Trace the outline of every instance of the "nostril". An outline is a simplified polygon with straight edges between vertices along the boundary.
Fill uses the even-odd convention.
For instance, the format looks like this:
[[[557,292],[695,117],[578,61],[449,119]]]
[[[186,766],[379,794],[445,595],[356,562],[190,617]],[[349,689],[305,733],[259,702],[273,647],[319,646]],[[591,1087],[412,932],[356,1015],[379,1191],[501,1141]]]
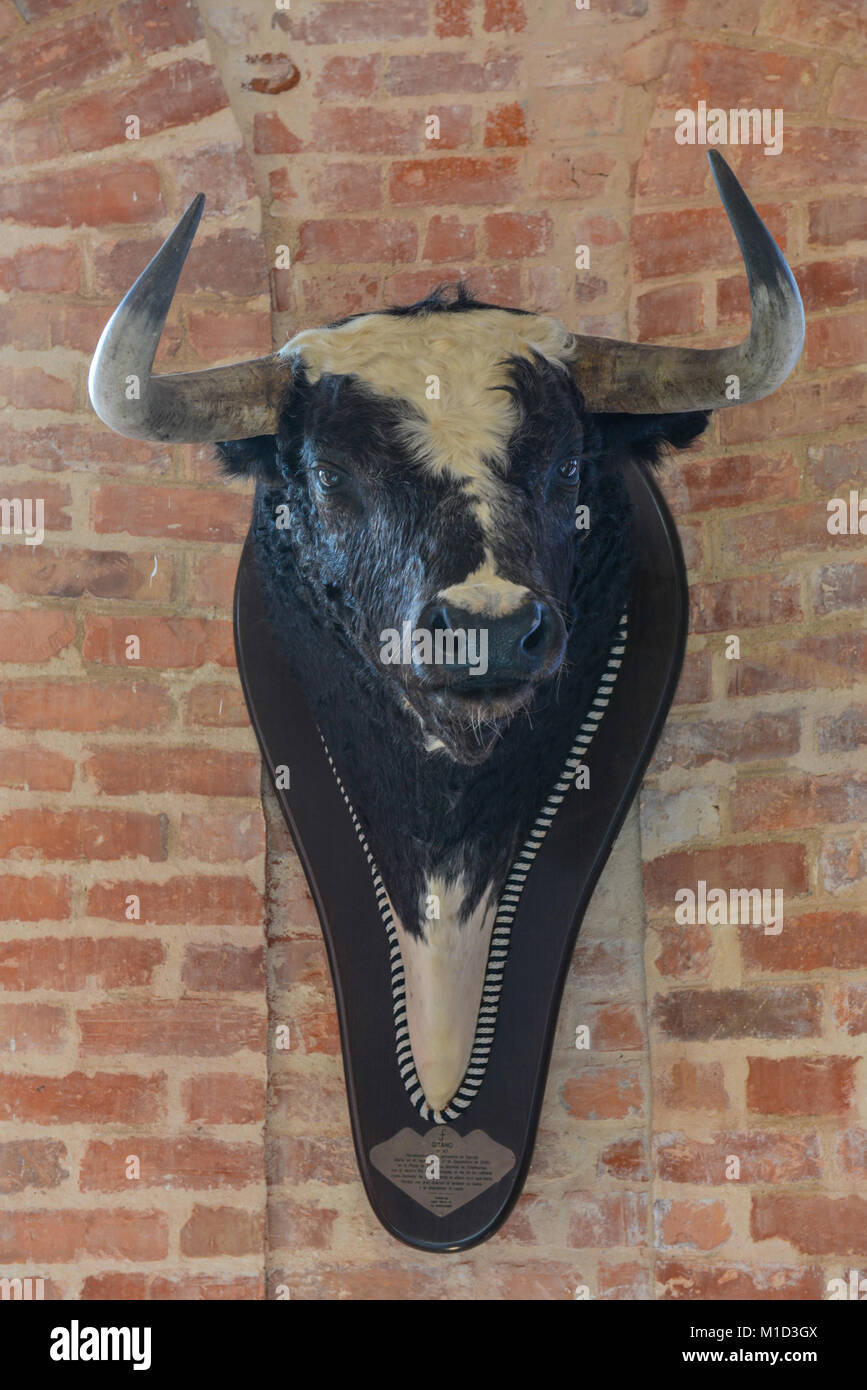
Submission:
[[[423,627],[432,632],[453,630],[448,611],[443,605],[431,606],[423,616]]]
[[[520,647],[527,655],[533,655],[546,643],[550,626],[547,611],[538,601],[534,606],[534,611],[531,625],[520,641]]]

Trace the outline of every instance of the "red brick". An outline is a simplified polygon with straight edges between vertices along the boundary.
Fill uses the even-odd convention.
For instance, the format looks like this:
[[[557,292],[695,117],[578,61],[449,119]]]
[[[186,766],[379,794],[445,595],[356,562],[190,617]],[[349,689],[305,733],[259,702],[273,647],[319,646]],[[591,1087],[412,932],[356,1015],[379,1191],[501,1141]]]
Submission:
[[[191,1077],[183,1084],[182,1095],[185,1119],[198,1124],[248,1124],[265,1121],[265,1095],[264,1086],[259,1079],[245,1074],[215,1073]]]
[[[50,1210],[34,1211],[18,1210],[0,1215],[0,1258],[9,1263],[64,1263],[85,1258],[101,1259],[154,1260],[164,1259],[168,1252],[168,1220],[163,1212],[101,1208],[97,1210]]]
[[[30,1003],[0,1004],[0,1050],[7,1053],[38,1052],[54,1052],[62,1050],[66,1044],[66,1020],[63,1010],[49,1005]]]
[[[853,608],[863,608],[867,603],[867,565],[851,563],[847,564],[833,564],[820,567],[813,577],[813,605],[816,613],[826,615]]]
[[[742,444],[755,439],[763,441],[769,438],[815,433],[818,421],[822,421],[822,432],[830,431],[839,425],[854,425],[867,418],[867,391],[860,376],[845,376],[784,386],[764,400],[721,412],[719,426],[720,437],[724,444]]]
[[[285,1122],[307,1133],[314,1131],[321,1136],[327,1133],[341,1135],[346,1133],[348,1124],[346,1093],[341,1068],[340,1072],[319,1070],[313,1077],[305,1072],[292,1071],[287,1080],[274,1079],[272,1086],[269,1111],[275,1124]]]
[[[854,834],[830,837],[822,844],[820,855],[820,880],[826,891],[834,893],[847,891],[858,886],[867,874],[867,855],[863,833],[859,831]]]
[[[329,57],[324,61],[315,89],[315,95],[319,101],[328,101],[336,98],[344,100],[350,97],[358,99],[370,98],[374,95],[377,88],[381,58],[376,53],[354,56]]]
[[[439,268],[417,271],[400,271],[389,278],[386,284],[385,297],[389,303],[408,303],[423,298],[445,278],[460,278],[466,283],[473,294],[484,302],[519,307],[522,296],[520,290],[520,267],[515,265],[468,269],[449,266],[447,275]]]
[[[191,346],[204,363],[214,364],[268,355],[271,349],[270,325],[264,315],[252,315],[248,310],[234,314],[223,312],[190,312],[187,319],[188,338]]]
[[[507,257],[523,258],[543,254],[553,246],[553,222],[547,213],[530,214],[526,213],[507,212],[491,214],[485,218],[485,230],[487,237],[489,256],[493,259]]]
[[[867,1175],[867,1130],[861,1129],[855,1129],[844,1132],[838,1147],[839,1158],[844,1171],[856,1174],[863,1178]]]
[[[306,277],[302,287],[305,311],[321,321],[326,321],[356,313],[369,311],[379,306],[380,283],[375,275],[353,273],[321,274],[314,278]],[[286,302],[282,302],[277,296],[277,309],[290,307]]]
[[[814,487],[830,494],[839,495],[851,487],[858,488],[865,449],[865,440],[852,440],[838,444],[815,444],[808,448],[808,476]],[[840,543],[840,537],[835,537],[835,545]]]
[[[808,892],[808,882],[804,846],[796,843],[775,844],[770,843],[723,847],[700,851],[678,851],[658,858],[644,865],[644,884],[648,907],[675,909],[674,893],[679,887],[694,885],[701,878],[711,887],[737,885],[781,888],[788,895],[796,896]]]
[[[175,597],[176,571],[171,557],[160,557],[157,575],[153,575],[154,557],[140,552],[85,550],[75,548],[53,549],[43,543],[35,556],[30,550],[3,548],[0,552],[0,581],[17,594],[67,598],[94,597],[108,599],[134,599],[165,603]]]
[[[80,1297],[84,1300],[107,1301],[218,1301],[261,1300],[264,1296],[262,1275],[248,1275],[226,1276],[203,1274],[172,1277],[155,1275],[110,1273],[88,1276],[84,1281]]]
[[[287,1247],[293,1250],[329,1249],[332,1243],[333,1228],[338,1216],[337,1210],[287,1198],[276,1201],[272,1200],[269,1207],[268,1238],[268,1249],[273,1250]]]
[[[647,292],[638,296],[636,304],[637,322],[637,341],[651,341],[659,337],[686,335],[697,332],[702,326],[702,304],[701,289],[697,284],[670,286]]]
[[[812,987],[781,985],[719,990],[686,988],[657,998],[654,1016],[657,1027],[666,1037],[687,1041],[748,1037],[771,1038],[815,1037],[821,1033],[821,994]]]
[[[854,632],[803,638],[780,644],[763,646],[761,660],[744,659],[732,665],[738,668],[729,675],[729,694],[750,695],[767,692],[838,687],[852,685],[867,668],[867,634]]]
[[[79,469],[128,475],[130,470],[140,466],[150,472],[165,473],[170,466],[171,456],[167,448],[125,439],[101,426],[91,427],[64,422],[63,426],[43,426],[36,429],[4,431],[0,438],[0,460],[8,466],[27,466],[51,472],[65,470],[74,465]],[[39,484],[39,495],[45,495],[45,484]]]
[[[475,250],[475,228],[469,224],[462,223],[457,216],[433,215],[429,221],[424,245],[423,259],[444,262],[473,257]]]
[[[48,28],[8,45],[0,57],[0,102],[15,97],[29,104],[48,94],[77,91],[84,82],[103,76],[119,66],[124,54],[103,14],[94,13]]]
[[[245,948],[228,944],[220,945],[191,944],[186,947],[181,981],[189,990],[212,991],[262,992],[265,985],[263,947]]]
[[[69,918],[71,904],[69,879],[59,877],[39,876],[27,877],[5,874],[0,877],[0,921],[12,921],[33,922],[44,920],[60,921]]]
[[[725,1131],[716,1134],[708,1141],[701,1141],[682,1134],[661,1134],[657,1141],[657,1169],[660,1179],[665,1182],[718,1185],[727,1184],[726,1167],[730,1156],[738,1157],[740,1164],[739,1183],[768,1183],[777,1184],[821,1177],[819,1142],[815,1134],[795,1134]]]
[[[829,368],[857,365],[861,362],[865,331],[867,327],[867,312],[847,314],[808,323],[806,339],[805,358],[808,369]]]
[[[722,547],[723,559],[731,565],[754,564],[757,553],[768,564],[806,553],[842,547],[857,548],[861,542],[858,536],[831,536],[827,526],[829,514],[824,500],[818,503],[813,501],[741,517],[736,527],[728,528]]]
[[[0,1075],[0,1111],[5,1119],[23,1124],[146,1124],[164,1118],[166,1111],[166,1076],[161,1073],[145,1077],[119,1073],[98,1072],[91,1075],[76,1071],[60,1076],[36,1075]]]
[[[243,541],[248,527],[248,501],[234,494],[213,490],[160,487],[129,487],[107,485],[97,488],[92,497],[92,524],[95,532],[105,534],[126,533],[142,536],[162,536],[177,541]]]
[[[729,1101],[725,1086],[722,1065],[718,1062],[695,1062],[683,1060],[674,1062],[668,1069],[655,1073],[655,1086],[658,1105],[675,1110],[702,1111],[723,1111],[727,1109]]]
[[[0,817],[0,857],[12,860],[26,859],[99,861],[142,856],[154,862],[166,860],[166,816],[134,812],[108,812],[89,808],[56,812],[33,808],[9,811]]]
[[[144,1003],[105,1003],[77,1012],[82,1054],[135,1054],[200,1057],[227,1056],[247,1048],[261,1054],[265,1043],[265,1019],[258,1010],[225,1000],[187,999],[180,1001],[149,999]]]
[[[316,201],[319,209],[345,212],[374,210],[382,205],[381,176],[380,170],[367,164],[351,163],[329,163],[316,175]]]
[[[107,795],[128,795],[144,791],[157,792],[175,791],[208,796],[256,796],[259,790],[260,766],[258,757],[254,754],[195,747],[171,748],[150,746],[144,747],[113,747],[96,751],[88,759],[84,767],[85,776]]]
[[[45,410],[71,411],[75,408],[76,394],[74,385],[67,380],[55,376],[36,366],[16,367],[8,363],[0,365],[0,403],[10,408]]]
[[[69,1170],[62,1167],[67,1155],[66,1146],[58,1141],[29,1139],[21,1141],[0,1142],[0,1196],[13,1195],[30,1188],[44,1190],[59,1187],[70,1175]]]
[[[228,106],[228,97],[216,69],[198,60],[185,58],[176,63],[154,69],[137,82],[126,81],[122,85],[86,97],[65,111],[61,120],[71,150],[91,151],[127,141],[126,120],[132,113],[139,117],[141,139],[164,130],[193,123]]]
[[[841,6],[832,0],[792,0],[789,4],[777,0],[763,26],[770,33],[778,34],[789,42],[811,44],[819,47],[838,48],[848,53],[862,46],[865,35],[865,23],[858,8]]]
[[[554,152],[537,160],[534,187],[535,194],[545,199],[564,200],[589,199],[602,196],[606,191],[608,177],[616,166],[616,159],[607,152],[590,150],[582,154],[562,152]]]
[[[725,1203],[717,1200],[690,1201],[678,1199],[659,1199],[655,1204],[656,1232],[658,1247],[664,1249],[683,1246],[704,1251],[713,1250],[724,1244],[732,1234]]]
[[[671,124],[662,128],[648,130],[645,135],[637,176],[637,191],[640,197],[664,197],[670,199],[700,200],[709,189],[709,171],[705,160],[696,157],[695,147],[675,145]]]
[[[632,220],[633,267],[640,278],[645,279],[657,275],[689,274],[699,270],[726,266],[739,260],[740,253],[722,208],[636,213]],[[780,207],[759,206],[758,211],[781,248],[785,249],[785,221]]]
[[[458,52],[440,52],[415,55],[395,55],[390,58],[386,72],[385,85],[390,94],[396,96],[444,92],[453,93],[499,91],[518,87],[520,75],[520,59],[514,54],[494,54],[481,63],[470,60]]]
[[[711,584],[693,585],[690,592],[690,630],[696,633],[739,631],[744,628],[774,624],[793,624],[803,620],[803,611],[800,599],[800,581],[793,577],[774,579],[763,575],[748,578],[725,580]]]
[[[331,152],[358,154],[398,154],[415,152],[424,143],[424,123],[417,112],[404,110],[394,111],[370,107],[322,107],[316,110],[310,148]]]
[[[770,1115],[845,1115],[851,1109],[855,1084],[856,1059],[841,1056],[773,1058],[748,1057],[747,1106],[749,1111]]]
[[[29,940],[0,942],[0,983],[5,990],[79,990],[93,986],[104,989],[150,984],[155,968],[164,960],[164,949],[158,941],[127,938],[62,938],[40,937]]]
[[[741,931],[741,951],[745,966],[749,969],[777,972],[804,972],[818,969],[859,970],[867,969],[867,916],[854,912],[819,911],[786,917],[784,930],[777,936],[766,935],[747,927]]]
[[[158,1138],[136,1135],[113,1141],[91,1141],[87,1146],[81,1165],[80,1186],[82,1191],[118,1192],[156,1187],[201,1190],[230,1187],[238,1189],[261,1179],[261,1150],[257,1143],[229,1143],[215,1139],[190,1136],[179,1138]],[[134,1153],[140,1160],[140,1176],[134,1180],[127,1178],[127,1157]]]
[[[525,106],[518,101],[497,106],[486,114],[484,132],[484,147],[491,148],[523,147],[529,144],[529,135],[527,129]]]
[[[237,557],[234,553],[229,555],[207,554],[192,557],[189,579],[189,597],[191,605],[198,607],[230,609],[232,604],[237,567]]]
[[[834,998],[834,1013],[836,1024],[850,1036],[861,1036],[867,1033],[867,986],[859,984],[850,984]]]
[[[185,0],[144,0],[126,0],[117,11],[122,28],[136,51],[145,56],[192,43],[206,36],[196,7]]]
[[[81,252],[76,245],[58,246],[41,245],[23,248],[12,255],[0,260],[0,289],[11,292],[24,292],[35,291],[46,294],[78,293],[81,283]]]
[[[851,752],[867,743],[867,705],[854,705],[837,715],[828,716],[817,721],[817,745],[819,753],[836,752]]]
[[[630,1065],[585,1067],[578,1076],[567,1081],[561,1091],[562,1102],[569,1114],[578,1119],[621,1119],[641,1116],[644,1112],[644,1100],[639,1070]]]
[[[184,723],[189,726],[217,728],[235,727],[240,728],[249,728],[249,716],[243,694],[239,686],[225,686],[213,684],[197,686],[183,698]]]
[[[295,153],[302,149],[302,142],[288,128],[276,112],[255,112],[253,126],[253,153],[260,154]]]
[[[339,218],[303,222],[299,229],[299,248],[296,258],[298,262],[329,262],[334,263],[383,261],[387,263],[414,261],[417,248],[417,233],[411,223],[387,219],[364,220]]]
[[[153,729],[164,725],[170,714],[170,703],[163,689],[137,682],[135,690],[125,684],[101,685],[96,699],[94,683],[42,683],[18,681],[0,688],[0,712],[8,728],[86,731],[84,730]]]
[[[804,1254],[814,1254],[862,1256],[867,1244],[867,1200],[857,1195],[835,1199],[829,1196],[780,1194],[753,1195],[750,1226],[752,1238],[757,1241],[778,1238],[789,1242],[795,1249]]]
[[[435,0],[435,32],[438,37],[469,37],[472,32],[472,24],[471,13],[473,0]]]
[[[10,664],[43,663],[48,662],[75,642],[75,622],[73,614],[67,611],[22,609],[16,612],[0,612],[0,660]]]
[[[709,653],[705,651],[686,653],[683,667],[675,695],[674,704],[689,704],[705,702],[711,698],[711,671]]]
[[[823,245],[839,245],[867,238],[867,195],[837,195],[809,204],[809,238],[812,243]]]
[[[656,1266],[656,1275],[663,1299],[710,1300],[820,1301],[826,1292],[824,1271],[819,1267],[789,1268],[778,1266],[763,1266],[752,1268],[742,1264],[700,1265],[693,1266],[673,1260],[659,1260]]]
[[[596,1172],[599,1177],[609,1176],[634,1182],[646,1181],[649,1177],[646,1144],[644,1138],[631,1138],[616,1141],[608,1146],[601,1152],[597,1161]]]
[[[62,143],[53,118],[49,115],[36,117],[28,117],[7,125],[4,131],[0,133],[0,166],[12,169],[36,164],[56,157],[62,153]]]
[[[235,859],[248,860],[264,853],[265,847],[263,818],[260,810],[244,814],[220,813],[182,813],[179,828],[179,849],[181,854],[206,862],[217,863]]]
[[[510,33],[520,32],[526,28],[526,15],[523,7],[522,0],[485,0],[483,27],[486,32],[493,32],[504,31]]]
[[[661,950],[654,960],[655,969],[663,976],[671,979],[694,978],[708,978],[711,956],[711,940],[709,927],[699,925],[689,926],[666,924],[661,936]]]
[[[800,482],[800,470],[790,453],[780,456],[753,454],[668,463],[662,480],[666,496],[676,515],[736,507],[755,502],[789,500],[798,497]],[[750,519],[739,518],[737,530]]]
[[[227,228],[201,239],[197,238],[186,262],[179,283],[179,294],[194,294],[200,291],[207,291],[226,296],[253,297],[268,292],[268,277],[261,237],[243,228]],[[98,244],[93,253],[95,288],[108,295],[123,295],[159,248],[159,239],[124,239]]]
[[[21,790],[44,791],[67,791],[71,789],[74,773],[74,762],[52,750],[33,745],[10,747],[0,750],[0,786]]]
[[[231,623],[212,620],[176,618],[147,618],[132,616],[117,618],[89,615],[85,619],[85,635],[82,651],[83,660],[128,668],[138,666],[152,668],[195,668],[211,663],[231,667],[235,664]],[[134,662],[126,657],[126,644],[130,635],[138,636],[141,656]]]
[[[285,1184],[297,1186],[310,1180],[330,1185],[350,1183],[357,1181],[357,1166],[352,1141],[348,1135],[339,1137],[300,1137],[289,1135],[277,1135],[268,1143],[267,1172],[270,1187]]]
[[[34,179],[6,183],[0,190],[0,217],[35,226],[100,226],[117,223],[130,224],[156,221],[165,212],[156,168],[149,161],[108,165],[90,165],[66,169]]]
[[[845,307],[867,295],[867,257],[840,257],[834,260],[814,262],[798,267],[796,274],[806,311],[811,312],[829,308]]]
[[[567,1244],[574,1248],[599,1248],[608,1249],[613,1246],[632,1246],[644,1244],[647,1234],[647,1197],[640,1193],[619,1193],[608,1195],[570,1194],[568,1200],[569,1221]]]
[[[390,197],[394,204],[453,204],[470,205],[510,201],[518,195],[518,176],[516,161],[509,157],[491,157],[483,159],[458,156],[449,156],[438,159],[394,162],[390,176]]]
[[[181,1230],[180,1247],[182,1254],[195,1257],[216,1256],[237,1256],[262,1253],[264,1242],[264,1213],[226,1207],[213,1207],[196,1204]]]
[[[784,107],[785,113],[810,110],[815,99],[818,62],[802,57],[795,57],[769,51],[740,49],[730,44],[679,41],[673,45],[668,55],[665,74],[658,99],[661,107],[695,106],[700,99],[714,98],[707,105],[727,108],[745,105],[756,107]]]
[[[226,214],[247,209],[252,199],[258,195],[251,159],[246,149],[240,144],[226,142],[221,144],[211,144],[190,153],[166,156],[162,162],[174,178],[175,192],[171,210],[178,217],[200,190],[207,189],[208,213]]]
[[[427,4],[420,0],[331,0],[327,3],[306,5],[302,18],[287,14],[283,26],[292,38],[310,44],[334,44],[358,41],[394,40],[424,35],[428,32]]]
[[[650,1298],[649,1281],[649,1271],[645,1265],[637,1261],[614,1264],[601,1262],[598,1269],[597,1286],[597,1297],[602,1300],[646,1301]]]
[[[177,877],[161,883],[141,882],[97,883],[89,890],[87,911],[91,915],[113,921],[125,921],[125,899],[134,893],[141,899],[141,922],[152,925],[163,924],[208,925],[218,922],[221,926],[259,924],[262,913],[261,898],[251,881],[245,877],[224,875]]]
[[[732,800],[732,829],[797,829],[831,822],[862,821],[867,819],[867,777],[851,777],[836,776],[816,777],[804,774],[783,778],[759,778],[740,781]]]

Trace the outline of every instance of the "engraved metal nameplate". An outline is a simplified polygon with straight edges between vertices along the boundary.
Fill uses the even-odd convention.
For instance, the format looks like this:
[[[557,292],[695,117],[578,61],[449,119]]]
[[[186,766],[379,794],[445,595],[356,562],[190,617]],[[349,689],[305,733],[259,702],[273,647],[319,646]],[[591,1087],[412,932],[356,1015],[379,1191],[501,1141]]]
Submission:
[[[505,1176],[515,1165],[515,1153],[496,1142],[479,1128],[463,1137],[445,1126],[435,1126],[422,1136],[410,1128],[401,1129],[393,1138],[374,1147],[370,1152],[371,1163],[392,1182],[414,1200],[436,1215],[445,1216],[478,1196]]]

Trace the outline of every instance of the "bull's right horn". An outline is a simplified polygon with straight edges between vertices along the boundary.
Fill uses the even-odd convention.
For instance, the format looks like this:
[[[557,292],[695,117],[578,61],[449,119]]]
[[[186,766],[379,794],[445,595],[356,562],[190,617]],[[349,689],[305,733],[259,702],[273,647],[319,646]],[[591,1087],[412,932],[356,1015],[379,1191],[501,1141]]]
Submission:
[[[103,422],[118,433],[131,438],[172,443],[226,441],[276,433],[280,408],[292,381],[291,367],[276,355],[201,371],[152,375],[152,365],[172,299],[204,207],[204,195],[198,194],[165,242],[118,306],[102,333],[91,364],[87,388],[93,408]]]

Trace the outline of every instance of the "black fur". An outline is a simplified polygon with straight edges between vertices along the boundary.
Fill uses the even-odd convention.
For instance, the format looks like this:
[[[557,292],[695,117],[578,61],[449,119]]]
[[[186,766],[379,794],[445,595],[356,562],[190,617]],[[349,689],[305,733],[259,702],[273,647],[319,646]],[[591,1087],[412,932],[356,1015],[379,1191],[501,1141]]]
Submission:
[[[629,601],[631,576],[629,511],[619,465],[629,453],[654,465],[667,445],[683,448],[706,427],[706,414],[662,416],[589,415],[572,380],[542,359],[512,359],[510,389],[522,417],[509,446],[509,507],[499,519],[494,553],[499,573],[552,599],[567,621],[566,660],[557,676],[536,688],[528,707],[458,760],[442,752],[426,752],[419,716],[408,708],[400,674],[386,674],[376,655],[380,632],[414,616],[406,609],[407,594],[435,594],[476,568],[483,556],[482,534],[458,482],[433,478],[408,456],[397,433],[409,405],[375,396],[354,378],[324,376],[313,386],[299,374],[277,435],[218,446],[226,470],[258,477],[252,530],[269,612],[365,829],[396,912],[408,929],[418,929],[425,878],[434,869],[466,877],[465,915],[473,909],[491,881],[498,893],[516,852],[560,771],[595,690],[621,615]],[[352,485],[337,504],[325,504],[310,481],[311,460],[324,458],[351,469]],[[551,468],[570,452],[581,457],[581,480],[577,501],[590,507],[590,531],[574,530],[575,495],[558,492]],[[459,287],[453,299],[441,292],[394,314],[471,312],[479,306]],[[287,529],[275,527],[275,513],[286,508]]]

